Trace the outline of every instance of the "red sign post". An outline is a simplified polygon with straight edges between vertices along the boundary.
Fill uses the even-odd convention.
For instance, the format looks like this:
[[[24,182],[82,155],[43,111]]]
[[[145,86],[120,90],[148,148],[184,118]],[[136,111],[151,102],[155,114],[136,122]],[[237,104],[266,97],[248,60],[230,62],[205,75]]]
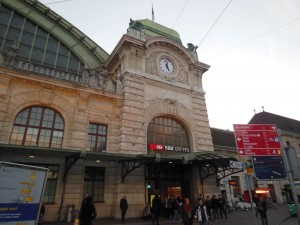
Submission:
[[[282,150],[278,133],[276,125],[268,124],[244,124],[246,125],[239,124],[235,124],[234,126],[235,138],[239,156],[274,156],[283,155]]]

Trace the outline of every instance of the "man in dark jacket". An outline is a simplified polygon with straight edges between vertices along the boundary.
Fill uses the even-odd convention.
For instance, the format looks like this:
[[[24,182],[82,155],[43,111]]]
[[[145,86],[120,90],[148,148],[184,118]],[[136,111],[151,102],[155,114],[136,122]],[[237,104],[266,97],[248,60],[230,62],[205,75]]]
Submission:
[[[162,206],[162,202],[159,196],[156,194],[152,202],[152,210],[151,210],[153,214],[152,219],[153,217],[153,222],[152,220],[153,225],[154,225],[156,221],[156,225],[159,225],[159,219]]]
[[[221,218],[222,220],[223,218],[223,213],[227,221],[227,214],[225,210],[225,206],[226,202],[223,196],[220,194],[218,199],[219,203],[219,210]]]
[[[121,211],[122,223],[126,222],[125,221],[125,215],[128,208],[128,205],[127,198],[128,197],[124,196],[123,197],[120,201],[120,209]]]
[[[259,196],[256,207],[257,207],[257,209],[261,217],[262,225],[268,225],[267,212],[267,203],[264,197],[260,196]]]
[[[92,220],[96,218],[97,214],[94,203],[93,204],[93,199],[92,195],[88,194],[82,202],[79,214],[79,219],[80,225],[92,225]]]
[[[219,210],[220,206],[219,208],[219,202],[217,198],[216,199],[216,195],[213,195],[211,201],[211,209],[212,207],[213,217],[215,218],[213,218],[215,222],[218,222],[220,219]]]

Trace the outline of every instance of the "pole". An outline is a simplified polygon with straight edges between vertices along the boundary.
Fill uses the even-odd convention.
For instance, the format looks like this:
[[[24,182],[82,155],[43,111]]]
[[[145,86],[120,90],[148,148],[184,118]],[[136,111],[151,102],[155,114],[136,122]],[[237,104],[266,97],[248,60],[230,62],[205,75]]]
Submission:
[[[296,209],[298,224],[300,225],[300,208],[298,200],[298,198],[294,183],[294,180],[291,168],[288,157],[286,152],[287,150],[288,149],[284,148],[283,142],[282,144],[281,132],[282,131],[278,130],[280,138],[280,141],[283,152],[283,156],[284,162],[286,169],[286,170],[292,193],[294,202]]]
[[[254,224],[257,225],[256,217],[255,214],[253,204],[253,202],[251,190],[251,186],[249,178],[249,176],[252,176],[250,175],[246,175],[246,180],[248,188],[249,195],[250,199],[252,214],[253,214]]]
[[[290,184],[291,190],[293,197],[293,201],[295,205],[296,209],[298,224],[300,225],[300,208],[298,200],[298,198],[294,183],[293,175],[291,170],[290,167],[289,161],[287,155],[286,150],[287,149],[283,148],[284,160],[286,166],[287,176],[288,174],[288,179]]]

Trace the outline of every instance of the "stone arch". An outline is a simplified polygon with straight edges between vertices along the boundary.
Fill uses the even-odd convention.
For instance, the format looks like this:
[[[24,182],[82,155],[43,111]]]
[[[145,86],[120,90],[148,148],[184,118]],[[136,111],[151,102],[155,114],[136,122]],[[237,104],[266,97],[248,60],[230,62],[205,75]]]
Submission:
[[[197,62],[197,58],[196,60],[191,54],[182,44],[172,40],[168,39],[164,37],[156,37],[149,39],[146,44],[146,48],[148,48],[152,46],[166,46],[175,51],[179,54],[183,56],[189,63],[193,64]]]
[[[145,139],[147,139],[147,130],[150,123],[155,117],[161,116],[165,115],[175,119],[182,123],[187,131],[188,134],[190,139],[190,145],[191,149],[195,149],[194,132],[195,129],[194,116],[190,109],[189,109],[182,104],[178,103],[174,100],[168,99],[161,100],[163,99],[155,101],[149,104],[149,106],[145,108],[145,125],[144,127]],[[147,140],[145,140],[145,143],[147,143]]]
[[[31,91],[20,92],[12,96],[11,99],[10,104],[8,105],[6,117],[5,121],[7,129],[5,140],[9,141],[9,136],[13,126],[15,118],[20,111],[25,108],[31,106],[45,106],[53,109],[60,113],[64,121],[65,125],[65,130],[69,130],[69,128],[72,124],[73,118],[74,105],[71,104],[68,100],[57,94],[51,91],[41,90],[37,90]]]

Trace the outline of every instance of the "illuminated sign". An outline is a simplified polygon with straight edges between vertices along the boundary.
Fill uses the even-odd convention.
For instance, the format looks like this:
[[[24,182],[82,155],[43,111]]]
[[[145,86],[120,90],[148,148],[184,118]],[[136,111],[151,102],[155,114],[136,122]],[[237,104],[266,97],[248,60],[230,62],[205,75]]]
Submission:
[[[235,180],[229,180],[229,184],[233,186],[236,186],[237,185],[237,181]]]
[[[165,145],[152,143],[152,144],[149,145],[149,149],[153,151],[165,151],[172,152],[170,151],[177,152],[186,153],[190,153],[190,149],[186,147],[178,146]]]

